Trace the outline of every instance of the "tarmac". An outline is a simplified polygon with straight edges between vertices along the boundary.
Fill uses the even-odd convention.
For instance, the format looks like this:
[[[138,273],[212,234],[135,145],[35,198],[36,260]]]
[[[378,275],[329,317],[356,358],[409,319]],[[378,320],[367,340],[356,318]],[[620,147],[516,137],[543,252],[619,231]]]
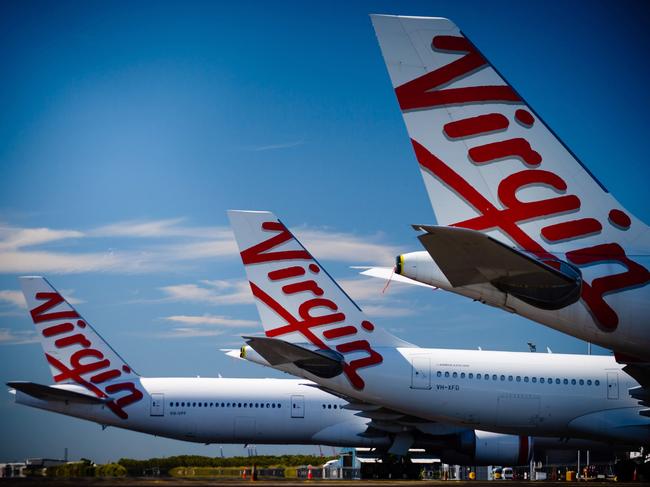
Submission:
[[[83,485],[94,487],[201,487],[225,485],[231,487],[239,487],[255,485],[262,487],[389,487],[396,486],[405,487],[409,486],[426,487],[493,487],[500,485],[501,481],[434,481],[413,480],[409,481],[377,480],[359,480],[351,481],[337,480],[333,481],[323,480],[260,480],[255,482],[240,480],[208,479],[143,478],[131,478],[113,479],[89,478],[61,479],[38,477],[24,478],[0,479],[0,487],[8,486],[25,487],[39,486],[52,487],[69,487]],[[525,481],[503,481],[507,487],[553,487],[568,486],[570,482],[539,481],[535,482]],[[580,483],[595,487],[610,485],[626,487],[649,485],[638,482],[602,482],[590,481]]]

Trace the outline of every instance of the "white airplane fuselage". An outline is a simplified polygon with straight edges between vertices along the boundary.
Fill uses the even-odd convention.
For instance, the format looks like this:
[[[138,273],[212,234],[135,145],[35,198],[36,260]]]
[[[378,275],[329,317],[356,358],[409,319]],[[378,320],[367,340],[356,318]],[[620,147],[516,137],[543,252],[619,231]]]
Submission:
[[[107,426],[112,426],[175,439],[204,443],[306,444],[366,447],[389,445],[387,438],[369,438],[358,436],[367,429],[368,419],[355,416],[353,411],[340,408],[346,402],[309,385],[303,380],[268,379],[182,378],[141,378],[138,383],[144,394],[142,400],[128,406],[128,418],[120,418],[104,405],[40,400],[19,391],[15,391],[17,403],[92,421]],[[54,387],[76,391],[85,391],[78,385],[62,385]]]
[[[293,365],[278,367],[293,374],[316,380],[325,387],[370,403],[376,403],[404,413],[437,422],[508,434],[556,437],[572,436],[616,443],[647,444],[650,440],[649,434],[650,418],[638,415],[642,408],[628,393],[628,389],[638,385],[612,357],[558,354],[412,348],[378,347],[374,350],[382,356],[381,364],[363,369],[364,388],[354,388],[343,374],[332,379],[318,378]],[[253,350],[245,353],[251,361],[264,362]]]

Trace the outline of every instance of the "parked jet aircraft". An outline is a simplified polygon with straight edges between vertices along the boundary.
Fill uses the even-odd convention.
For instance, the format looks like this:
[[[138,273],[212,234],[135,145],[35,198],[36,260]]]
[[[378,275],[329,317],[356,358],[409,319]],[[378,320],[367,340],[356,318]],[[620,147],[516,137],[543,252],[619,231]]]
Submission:
[[[461,350],[427,349],[405,342],[376,326],[372,322],[276,217],[268,212],[230,211],[229,215],[266,337],[248,337],[244,355],[247,359],[315,381],[326,390],[332,391],[365,408],[374,428],[395,433],[392,452],[406,451],[422,431],[434,435],[439,428],[451,424],[509,434],[587,438],[640,445],[650,443],[650,410],[642,410],[625,390],[638,385],[612,357]]]
[[[413,225],[424,233],[419,238],[426,251],[399,255],[395,269],[400,275],[475,299],[516,313],[553,328],[618,352],[620,361],[650,361],[650,271],[650,233],[647,226],[626,210],[603,186],[502,77],[448,18],[430,18],[372,15],[372,20],[433,209],[439,226]],[[646,385],[650,380],[650,365],[635,364],[625,369]],[[393,269],[372,268],[364,273],[389,279]]]
[[[142,378],[103,340],[85,319],[42,277],[21,278],[22,288],[55,382],[52,386],[26,382],[10,382],[17,403],[121,428],[192,442],[211,443],[318,444],[375,448],[385,452],[392,443],[391,433],[373,427],[370,420],[339,397],[326,393],[310,381],[283,379],[162,378]],[[539,455],[579,447],[605,452],[609,445],[595,442],[577,443],[558,438],[553,439],[493,433],[449,426],[446,435],[420,435],[414,446],[434,450],[449,461],[464,461],[474,464],[525,464],[535,448]]]

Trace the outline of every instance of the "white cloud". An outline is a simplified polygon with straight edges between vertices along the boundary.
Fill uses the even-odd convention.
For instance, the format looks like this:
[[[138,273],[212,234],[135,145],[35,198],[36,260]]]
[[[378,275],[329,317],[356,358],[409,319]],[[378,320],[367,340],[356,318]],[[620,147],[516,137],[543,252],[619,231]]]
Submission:
[[[0,345],[17,345],[34,343],[38,342],[38,338],[35,331],[16,331],[6,328],[0,328]]]
[[[47,228],[19,228],[7,226],[0,226],[0,251],[11,250],[41,244],[72,238],[79,238],[85,236],[82,232],[71,230],[55,230]]]
[[[250,320],[236,319],[220,315],[205,314],[200,316],[190,315],[178,315],[163,317],[162,319],[175,325],[171,329],[161,332],[158,336],[165,338],[187,338],[217,336],[224,334],[228,330],[260,326],[254,321]]]
[[[390,265],[401,251],[396,247],[374,242],[378,237],[358,236],[345,233],[341,233],[312,229],[298,229],[295,233],[306,248],[319,260],[330,260],[355,263],[371,263],[379,265]]]
[[[271,144],[258,146],[250,148],[249,150],[257,152],[263,151],[278,150],[291,148],[299,146],[305,143],[303,140],[299,140],[290,142]]]
[[[192,226],[183,225],[185,218],[175,218],[173,219],[149,220],[131,220],[123,221],[101,226],[88,232],[89,236],[102,237],[115,237],[119,236],[137,238],[181,237],[190,238],[222,239],[227,238],[232,239],[232,234],[229,228],[223,227],[214,227]]]
[[[166,295],[166,300],[191,302],[215,305],[220,305],[249,304],[254,302],[248,282],[244,281],[209,281],[205,280],[198,284],[184,284],[167,286],[160,288]]]
[[[163,332],[157,335],[158,337],[163,338],[184,338],[207,337],[218,336],[223,334],[225,330],[217,329],[209,329],[189,327],[178,327],[169,331]]]
[[[17,290],[0,290],[0,302],[6,303],[16,307],[26,309],[26,304],[23,293]]]
[[[228,257],[237,258],[238,250],[231,230],[226,227],[190,226],[181,218],[152,220],[132,220],[113,223],[86,230],[11,227],[7,225],[0,226],[0,273],[70,273],[103,272],[130,274],[160,272],[189,265],[195,261]],[[320,259],[356,263],[389,264],[398,252],[398,248],[379,242],[379,236],[364,236],[306,228],[302,228],[297,233],[311,251]],[[115,244],[121,244],[124,237],[144,241],[139,248],[130,243],[128,248],[122,250]],[[107,240],[106,250],[98,252],[96,243]],[[58,243],[55,250],[41,247],[53,243]],[[92,251],[82,245],[88,241],[93,241]],[[67,243],[69,239],[75,239],[74,246]]]
[[[230,318],[225,316],[217,315],[205,314],[203,315],[175,315],[162,318],[167,321],[183,323],[189,325],[217,325],[229,328],[234,328],[254,326],[259,324],[255,321]]]
[[[192,260],[214,258],[236,254],[237,250],[231,230],[225,227],[206,227],[182,225],[183,219],[119,222],[83,232],[74,230],[57,230],[42,228],[35,229],[4,226],[0,227],[0,273],[64,273],[105,272],[130,274],[154,272],[169,269],[174,264]],[[122,238],[136,238],[159,239],[164,243],[154,245],[148,244],[140,250],[130,250],[108,249],[104,252],[90,251],[75,252],[63,250],[60,243],[56,250],[34,249],[28,247],[74,238],[85,240],[91,239]]]

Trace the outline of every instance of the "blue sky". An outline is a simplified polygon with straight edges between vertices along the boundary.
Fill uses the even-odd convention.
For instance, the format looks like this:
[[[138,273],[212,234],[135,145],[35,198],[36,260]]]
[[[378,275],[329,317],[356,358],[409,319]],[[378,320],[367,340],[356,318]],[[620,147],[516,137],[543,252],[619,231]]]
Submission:
[[[459,0],[418,2],[143,2],[4,2],[0,8],[0,105],[4,114],[0,118],[0,380],[52,381],[39,344],[34,342],[33,326],[21,304],[16,276],[41,273],[75,302],[82,315],[144,376],[277,376],[273,371],[233,361],[218,351],[239,346],[239,335],[258,330],[257,319],[224,212],[230,208],[272,210],[286,222],[380,325],[421,346],[524,350],[529,340],[558,352],[585,352],[584,343],[523,319],[438,291],[392,286],[382,295],[383,283],[358,277],[348,266],[359,264],[391,265],[394,254],[421,249],[409,224],[434,221],[369,18],[368,13],[443,16],[452,18],[629,211],[648,222],[647,118],[650,76],[645,51],[650,42],[648,10],[644,2],[464,2]],[[7,441],[0,442],[0,460],[61,456],[65,446],[73,456],[105,461],[123,456],[142,457],[188,453],[218,455],[219,447],[196,445],[112,429],[102,432],[98,425],[16,406],[7,394],[0,395],[0,426]],[[306,451],[301,447],[259,447],[259,453]],[[244,447],[223,445],[226,455],[245,454]]]

